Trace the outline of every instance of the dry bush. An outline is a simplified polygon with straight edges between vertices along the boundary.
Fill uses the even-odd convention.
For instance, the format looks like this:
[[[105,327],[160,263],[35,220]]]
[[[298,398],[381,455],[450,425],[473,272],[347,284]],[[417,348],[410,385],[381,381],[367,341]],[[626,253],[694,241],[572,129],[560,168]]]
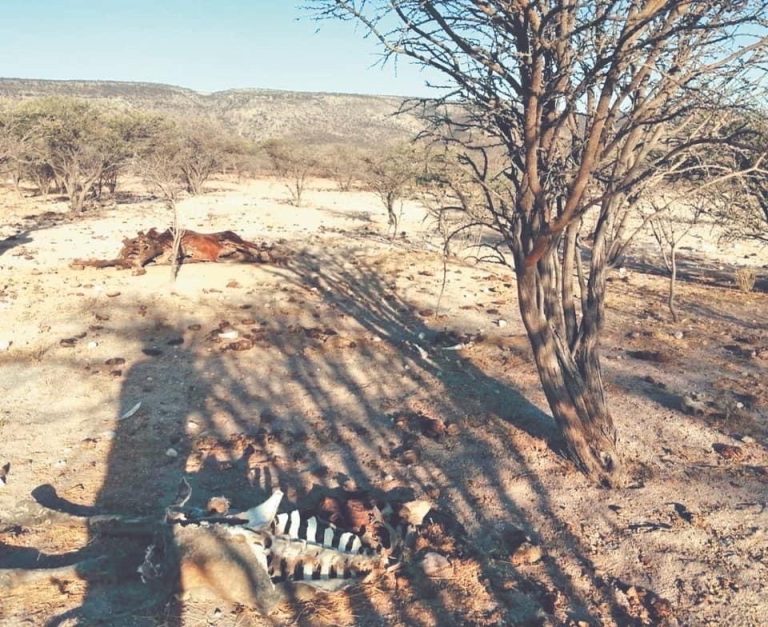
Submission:
[[[746,293],[752,292],[756,281],[756,272],[751,268],[737,268],[734,273],[735,282],[741,292]]]

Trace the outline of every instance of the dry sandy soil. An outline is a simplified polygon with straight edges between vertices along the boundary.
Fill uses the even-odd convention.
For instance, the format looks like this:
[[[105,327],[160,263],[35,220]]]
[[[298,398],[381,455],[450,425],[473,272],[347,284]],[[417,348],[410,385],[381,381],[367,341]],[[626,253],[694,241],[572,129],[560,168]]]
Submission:
[[[607,387],[629,474],[628,487],[609,491],[592,485],[561,457],[516,309],[514,276],[505,268],[451,259],[441,305],[442,261],[418,205],[406,206],[403,237],[390,242],[377,200],[367,193],[338,193],[316,180],[303,209],[290,207],[281,182],[265,179],[240,184],[218,180],[206,194],[180,204],[185,226],[203,231],[232,229],[251,241],[278,242],[289,252],[286,265],[200,264],[183,266],[174,283],[167,266],[149,266],[143,276],[119,269],[70,268],[74,257],[114,258],[123,238],[169,221],[160,203],[135,193],[118,204],[71,220],[63,203],[0,193],[2,229],[0,244],[0,342],[10,343],[0,356],[0,465],[11,463],[6,485],[0,485],[0,568],[60,567],[105,554],[114,566],[108,575],[57,570],[0,592],[0,622],[4,625],[500,625],[764,624],[768,613],[768,302],[764,251],[743,259],[763,272],[757,291],[746,295],[733,288],[728,251],[718,251],[704,233],[690,241],[706,258],[685,250],[679,295],[680,323],[672,324],[664,306],[665,278],[653,273],[654,257],[638,253],[612,278],[604,350]],[[451,523],[429,532],[398,573],[320,600],[285,602],[269,618],[237,605],[169,596],[141,583],[135,571],[146,543],[90,535],[81,516],[99,513],[162,515],[185,475],[198,505],[224,494],[238,510],[256,504],[279,485],[291,506],[319,487],[391,494],[398,489],[432,501]],[[441,579],[426,579],[419,564],[426,549],[448,556],[452,571]],[[231,327],[250,340],[248,350],[229,350],[216,331]],[[424,419],[444,421],[446,434],[419,429]],[[119,419],[140,402],[136,414]]]

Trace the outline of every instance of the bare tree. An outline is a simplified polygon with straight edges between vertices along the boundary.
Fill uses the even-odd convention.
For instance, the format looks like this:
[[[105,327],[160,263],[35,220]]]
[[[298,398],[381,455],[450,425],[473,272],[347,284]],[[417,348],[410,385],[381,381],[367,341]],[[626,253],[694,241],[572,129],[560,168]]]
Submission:
[[[709,145],[725,151],[737,134],[713,123],[722,108],[759,102],[755,82],[765,67],[767,1],[722,0],[308,0],[318,18],[353,19],[384,46],[384,60],[394,55],[405,56],[440,73],[449,87],[441,102],[463,106],[432,106],[435,134],[461,147],[461,158],[484,195],[485,226],[497,232],[516,272],[518,301],[546,397],[572,458],[587,474],[608,485],[622,482],[616,430],[605,397],[600,357],[600,336],[604,324],[606,278],[613,228],[620,209],[645,191],[649,177],[700,167],[687,161],[688,150]],[[579,229],[589,227],[591,249],[580,296],[575,287]],[[503,156],[499,168],[488,155]]]
[[[181,245],[184,232],[179,216],[177,204],[179,199],[186,188],[187,183],[183,169],[183,157],[176,149],[173,139],[175,135],[174,128],[170,125],[162,125],[155,133],[151,141],[136,158],[134,165],[135,169],[148,187],[158,194],[166,206],[171,216],[171,231],[173,235],[171,266],[171,276],[174,280],[178,273],[183,253]]]
[[[287,180],[286,185],[290,195],[291,203],[300,208],[308,177],[318,167],[318,161],[315,155],[315,149],[287,140],[272,139],[265,142],[261,147],[268,156],[276,173]]]
[[[688,197],[675,195],[674,199],[656,198],[649,201],[648,214],[648,224],[659,249],[665,267],[670,276],[667,302],[668,308],[674,322],[678,322],[679,318],[675,305],[677,270],[677,252],[682,241],[686,238],[693,228],[699,224],[705,215],[704,199],[700,199],[694,194]]]
[[[333,145],[324,151],[322,157],[327,173],[337,184],[339,191],[346,192],[351,191],[356,180],[360,178],[363,170],[360,163],[365,159],[362,150],[354,147],[341,145]]]

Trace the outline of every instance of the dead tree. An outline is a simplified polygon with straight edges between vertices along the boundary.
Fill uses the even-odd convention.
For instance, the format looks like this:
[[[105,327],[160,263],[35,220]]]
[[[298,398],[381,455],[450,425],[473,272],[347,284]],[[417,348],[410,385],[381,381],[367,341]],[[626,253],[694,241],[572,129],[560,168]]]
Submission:
[[[307,0],[319,19],[353,19],[383,45],[385,59],[402,55],[442,76],[443,100],[423,108],[432,115],[434,134],[460,147],[462,160],[483,193],[484,225],[500,234],[517,276],[518,301],[544,391],[572,458],[588,474],[607,485],[621,482],[616,429],[606,401],[600,359],[600,339],[605,317],[606,272],[611,245],[610,237],[620,208],[645,191],[649,177],[692,167],[685,157],[691,147],[714,146],[723,151],[736,134],[711,123],[724,108],[759,103],[756,84],[765,67],[767,2],[735,0],[554,0]],[[578,296],[574,280],[580,224],[590,229],[583,239],[592,243],[583,289]]]

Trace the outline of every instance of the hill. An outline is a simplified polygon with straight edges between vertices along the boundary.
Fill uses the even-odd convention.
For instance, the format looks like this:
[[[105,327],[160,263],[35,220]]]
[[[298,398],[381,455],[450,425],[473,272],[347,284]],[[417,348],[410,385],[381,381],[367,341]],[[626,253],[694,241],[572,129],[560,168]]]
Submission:
[[[204,116],[218,121],[242,135],[257,140],[278,137],[300,137],[304,141],[314,143],[336,143],[369,146],[411,137],[421,129],[421,122],[411,114],[394,115],[404,100],[398,97],[346,94],[298,92],[258,89],[238,89],[205,94],[181,87],[160,84],[108,81],[64,81],[0,78],[0,98],[17,100],[59,95],[97,100],[120,106],[125,106],[184,116]]]

